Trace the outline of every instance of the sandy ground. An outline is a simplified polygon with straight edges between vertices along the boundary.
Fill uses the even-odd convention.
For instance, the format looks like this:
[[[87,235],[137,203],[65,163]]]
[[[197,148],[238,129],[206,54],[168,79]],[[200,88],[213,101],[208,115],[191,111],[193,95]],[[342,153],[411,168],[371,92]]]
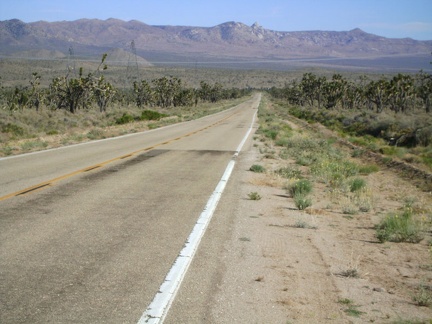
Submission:
[[[235,213],[231,238],[225,244],[225,255],[221,257],[223,261],[224,275],[213,298],[214,306],[208,316],[209,323],[317,323],[321,322],[336,323],[428,323],[432,318],[431,307],[419,306],[412,298],[421,294],[420,285],[424,286],[424,296],[432,296],[432,258],[429,250],[430,232],[426,233],[425,239],[418,244],[406,243],[381,243],[377,240],[375,226],[388,212],[400,209],[406,197],[415,197],[414,208],[419,208],[431,218],[432,194],[420,190],[409,181],[398,176],[393,170],[381,167],[378,172],[365,176],[372,200],[372,208],[366,212],[359,212],[353,215],[344,214],[341,209],[342,202],[336,201],[325,184],[315,184],[312,196],[313,206],[303,211],[298,210],[292,199],[282,187],[287,181],[271,172],[294,161],[263,157],[258,151],[263,144],[256,136],[251,150],[243,152],[237,168],[242,172],[241,199]],[[261,164],[268,171],[264,174],[247,171],[252,164]],[[250,192],[257,192],[261,197],[260,201],[247,199]],[[299,127],[291,123],[292,128]]]

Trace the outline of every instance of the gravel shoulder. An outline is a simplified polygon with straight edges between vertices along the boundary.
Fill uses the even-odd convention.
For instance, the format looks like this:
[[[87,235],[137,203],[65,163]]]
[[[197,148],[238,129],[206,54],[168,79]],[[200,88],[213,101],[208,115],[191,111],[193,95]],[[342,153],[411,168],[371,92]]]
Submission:
[[[267,158],[259,152],[263,144],[255,136],[240,155],[235,170],[211,223],[166,319],[166,323],[361,323],[369,322],[382,323],[428,323],[432,316],[431,308],[419,305],[412,300],[422,292],[431,295],[432,273],[432,261],[429,249],[430,234],[426,232],[426,238],[418,244],[406,243],[379,243],[374,227],[387,212],[400,209],[406,197],[415,197],[416,204],[423,207],[430,216],[432,204],[432,195],[419,189],[410,181],[401,178],[392,170],[381,167],[379,171],[368,175],[366,180],[373,200],[373,206],[370,211],[348,215],[341,212],[340,205],[323,184],[315,186],[312,196],[313,205],[302,212],[297,209],[292,199],[283,188],[286,181],[271,171],[295,162],[271,157]],[[268,170],[265,174],[248,171],[252,164],[260,164]],[[261,200],[250,200],[247,195],[255,191],[261,196]],[[293,129],[302,125],[291,124]],[[315,136],[326,136],[320,132]]]

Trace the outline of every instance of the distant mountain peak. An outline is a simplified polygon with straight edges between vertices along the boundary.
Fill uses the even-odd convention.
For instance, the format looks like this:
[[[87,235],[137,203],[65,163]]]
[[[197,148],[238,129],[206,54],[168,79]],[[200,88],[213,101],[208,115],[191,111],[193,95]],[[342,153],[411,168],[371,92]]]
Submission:
[[[359,28],[355,28],[351,30],[350,29],[349,33],[361,35],[373,35],[366,32]]]
[[[230,21],[211,27],[169,26],[152,26],[136,20],[126,21],[110,18],[106,20],[90,19],[82,19],[74,21],[25,23],[18,19],[0,21],[0,54],[5,55],[32,50],[40,50],[59,51],[67,55],[70,45],[85,55],[92,53],[103,53],[110,49],[119,48],[128,50],[133,39],[138,54],[146,52],[188,55],[206,55],[214,57],[249,58],[270,58],[274,59],[328,57],[346,58],[355,57],[371,57],[397,55],[429,55],[432,50],[432,41],[418,41],[411,39],[391,39],[367,33],[358,28],[343,32],[323,31],[275,31],[263,28],[257,21],[250,26],[240,22]]]
[[[229,21],[224,23],[223,23],[216,26],[216,27],[220,27],[237,28],[241,28],[248,27],[248,26],[240,22],[233,21]]]
[[[4,22],[3,27],[9,32],[13,38],[18,39],[30,33],[30,28],[27,24],[22,21],[18,19],[12,19]]]
[[[258,28],[262,28],[262,26],[257,22],[255,22],[251,27],[255,29]]]

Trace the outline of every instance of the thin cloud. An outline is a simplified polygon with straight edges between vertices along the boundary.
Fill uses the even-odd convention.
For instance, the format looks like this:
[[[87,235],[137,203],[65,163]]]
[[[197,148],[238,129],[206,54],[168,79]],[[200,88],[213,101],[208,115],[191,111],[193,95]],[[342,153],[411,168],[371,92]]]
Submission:
[[[401,37],[401,35],[406,35],[402,37],[411,37],[417,39],[432,40],[432,23],[424,22],[410,22],[406,23],[375,23],[361,24],[359,27],[364,30],[381,36],[392,37]]]
[[[401,23],[399,31],[400,30],[411,32],[425,32],[432,33],[432,23],[418,22],[411,22],[409,23],[402,24]]]

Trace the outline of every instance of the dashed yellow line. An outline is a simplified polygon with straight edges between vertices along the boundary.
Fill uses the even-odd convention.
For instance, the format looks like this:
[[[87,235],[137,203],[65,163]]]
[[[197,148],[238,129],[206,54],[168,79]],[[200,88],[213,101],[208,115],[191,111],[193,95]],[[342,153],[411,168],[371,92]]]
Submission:
[[[199,133],[199,132],[214,126],[226,120],[231,117],[238,113],[234,113],[210,125],[196,131],[188,133],[170,140],[159,143],[152,146],[141,149],[106,161],[72,172],[58,177],[35,185],[0,197],[0,201],[2,201],[14,197],[23,195],[41,190],[47,187],[51,186],[55,183],[82,173],[91,171],[105,166],[116,161],[124,159],[129,158],[143,152],[151,150],[159,146],[165,145],[170,143],[195,134]]]

